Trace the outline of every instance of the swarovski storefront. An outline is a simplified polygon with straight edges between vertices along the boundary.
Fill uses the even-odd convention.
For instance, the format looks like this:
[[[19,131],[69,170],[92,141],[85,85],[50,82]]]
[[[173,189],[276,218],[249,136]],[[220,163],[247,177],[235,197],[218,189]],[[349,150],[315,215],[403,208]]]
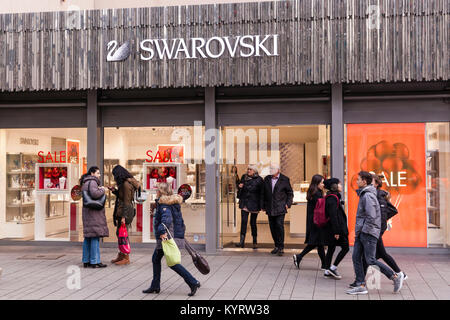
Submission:
[[[355,214],[354,177],[360,169],[384,175],[384,183],[400,213],[392,219],[385,241],[387,246],[408,247],[450,247],[450,172],[450,96],[448,63],[443,63],[448,55],[448,47],[430,48],[420,43],[410,53],[422,62],[420,67],[399,56],[400,63],[394,68],[383,59],[396,54],[395,49],[382,47],[382,39],[362,22],[355,25],[353,19],[366,20],[364,15],[339,19],[303,12],[300,0],[232,5],[213,5],[78,12],[78,22],[70,26],[64,18],[67,13],[0,15],[0,38],[5,54],[0,54],[0,145],[0,239],[82,241],[81,202],[72,200],[70,190],[89,166],[99,165],[105,185],[114,185],[111,170],[117,163],[127,168],[151,194],[146,202],[138,207],[131,231],[131,242],[153,243],[152,227],[153,188],[156,181],[172,181],[174,189],[189,184],[191,195],[182,206],[188,240],[206,247],[208,252],[231,247],[237,240],[241,222],[236,193],[236,178],[242,175],[249,164],[256,164],[262,177],[267,175],[270,163],[280,164],[281,171],[290,177],[294,193],[294,203],[285,220],[287,247],[298,248],[305,242],[305,191],[313,174],[338,177],[345,182],[345,195],[351,232]],[[257,219],[261,248],[272,242],[265,214],[261,212]],[[114,196],[109,194],[106,209],[111,236],[103,241],[116,242],[112,216]],[[355,28],[351,41],[360,46],[345,46],[343,26]],[[383,56],[365,49],[364,42],[370,40],[389,54]],[[380,26],[386,37],[397,37],[387,26],[393,18],[387,14]],[[400,17],[409,23],[424,23],[413,14]],[[331,21],[327,27],[315,25],[314,18]],[[414,40],[421,30],[415,29],[407,36]],[[30,47],[36,56],[27,55],[23,49]],[[428,37],[443,37],[438,29]],[[204,9],[210,15],[190,14]],[[175,157],[164,159],[167,150]],[[431,52],[436,59],[428,61]],[[399,37],[394,41],[410,41]],[[55,22],[44,27],[46,21]]]

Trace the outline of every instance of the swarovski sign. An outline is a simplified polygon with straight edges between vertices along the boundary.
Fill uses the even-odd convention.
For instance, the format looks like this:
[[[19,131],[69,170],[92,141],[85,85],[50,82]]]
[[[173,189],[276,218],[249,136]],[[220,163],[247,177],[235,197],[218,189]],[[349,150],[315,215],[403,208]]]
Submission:
[[[144,61],[155,59],[165,60],[180,59],[190,59],[209,58],[216,59],[225,56],[233,58],[237,57],[268,56],[278,56],[278,34],[271,35],[247,35],[234,37],[222,36],[224,37],[215,36],[207,39],[199,37],[186,40],[182,38],[168,39],[146,39],[139,42],[140,59]],[[108,50],[107,61],[122,61],[127,59],[131,52],[130,41],[126,42],[117,49],[118,43],[115,39],[107,44]]]

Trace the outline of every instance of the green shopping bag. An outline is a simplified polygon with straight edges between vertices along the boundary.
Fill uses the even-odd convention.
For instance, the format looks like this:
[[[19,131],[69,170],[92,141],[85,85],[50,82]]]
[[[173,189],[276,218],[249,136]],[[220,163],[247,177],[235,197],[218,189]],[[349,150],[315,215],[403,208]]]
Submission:
[[[167,264],[170,267],[181,263],[181,254],[179,249],[168,228],[167,228],[164,223],[163,225],[166,230],[166,231],[170,237],[170,239],[164,240],[162,242],[162,247]]]

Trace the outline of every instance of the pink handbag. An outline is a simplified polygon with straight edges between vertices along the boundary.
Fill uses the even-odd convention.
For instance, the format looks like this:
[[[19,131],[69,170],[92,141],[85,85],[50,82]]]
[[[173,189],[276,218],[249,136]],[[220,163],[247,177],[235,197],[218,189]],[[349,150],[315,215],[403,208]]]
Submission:
[[[123,254],[128,254],[132,251],[131,250],[127,229],[127,228],[125,224],[122,224],[120,228],[119,227],[118,243],[120,252],[125,253]]]

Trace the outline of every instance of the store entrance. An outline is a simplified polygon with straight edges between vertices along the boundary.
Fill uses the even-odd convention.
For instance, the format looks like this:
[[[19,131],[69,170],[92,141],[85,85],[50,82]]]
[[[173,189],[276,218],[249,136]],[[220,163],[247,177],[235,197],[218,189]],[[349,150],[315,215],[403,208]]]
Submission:
[[[293,204],[285,217],[285,249],[298,249],[303,247],[306,230],[306,192],[311,178],[316,172],[328,177],[330,170],[330,137],[329,126],[323,125],[301,125],[297,126],[266,126],[238,127],[230,126],[222,127],[220,178],[220,196],[219,200],[221,229],[220,234],[221,247],[225,249],[243,250],[253,250],[253,241],[249,214],[247,226],[244,249],[235,247],[240,240],[241,228],[241,211],[239,207],[238,190],[240,181],[250,164],[256,166],[259,175],[263,178],[270,174],[270,164],[274,163],[280,165],[281,173],[289,177],[294,194]],[[259,211],[256,222],[258,250],[271,250],[274,246],[267,215],[264,211]]]

